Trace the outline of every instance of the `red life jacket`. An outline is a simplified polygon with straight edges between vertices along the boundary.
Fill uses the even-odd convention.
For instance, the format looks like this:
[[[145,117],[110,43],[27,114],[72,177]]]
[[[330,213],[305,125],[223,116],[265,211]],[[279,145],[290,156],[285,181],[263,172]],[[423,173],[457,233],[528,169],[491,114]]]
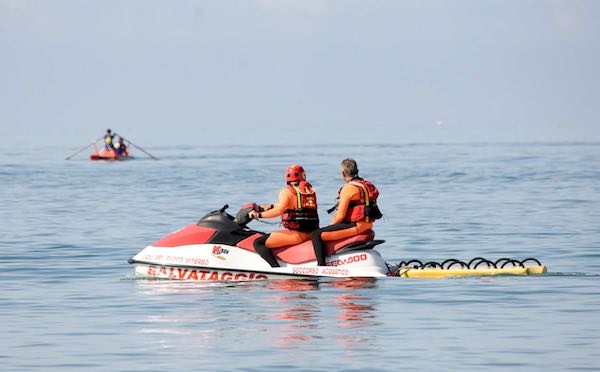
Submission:
[[[357,179],[349,182],[348,183],[357,187],[360,192],[360,199],[357,201],[351,201],[350,203],[344,219],[345,222],[359,222],[363,221],[368,222],[382,217],[381,213],[376,205],[379,192],[373,183],[369,181],[361,179]]]
[[[316,194],[311,185],[305,181],[301,181],[298,186],[288,185],[288,189],[295,197],[294,202],[295,206],[284,211],[282,215],[282,225],[287,229],[305,232],[310,232],[319,228],[319,219],[317,209],[317,199]]]

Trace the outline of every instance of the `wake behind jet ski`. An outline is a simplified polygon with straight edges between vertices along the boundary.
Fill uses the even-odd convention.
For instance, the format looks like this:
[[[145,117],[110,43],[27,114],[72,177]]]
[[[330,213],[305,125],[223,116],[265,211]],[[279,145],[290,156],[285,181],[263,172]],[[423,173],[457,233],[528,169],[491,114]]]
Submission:
[[[203,280],[249,280],[298,277],[385,277],[389,272],[388,266],[380,255],[373,247],[384,242],[383,240],[374,240],[374,232],[370,230],[355,236],[326,243],[326,266],[318,266],[311,241],[271,250],[281,267],[273,267],[255,252],[253,242],[266,234],[246,227],[250,219],[248,215],[252,208],[242,209],[235,218],[226,212],[227,205],[219,210],[208,213],[198,223],[188,225],[151,244],[128,261],[135,266],[136,277],[170,279]]]

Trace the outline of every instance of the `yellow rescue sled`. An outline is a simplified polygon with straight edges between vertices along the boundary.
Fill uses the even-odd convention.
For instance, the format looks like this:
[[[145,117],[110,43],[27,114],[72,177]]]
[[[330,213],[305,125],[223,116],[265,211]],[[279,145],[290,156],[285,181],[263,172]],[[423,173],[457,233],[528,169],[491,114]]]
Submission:
[[[481,257],[476,257],[467,263],[456,259],[450,259],[440,263],[433,261],[427,262],[424,264],[418,260],[413,260],[406,262],[402,262],[390,270],[392,276],[397,276],[405,278],[428,278],[432,279],[452,277],[473,276],[516,275],[540,275],[547,272],[546,266],[542,265],[538,259],[530,258],[521,261],[507,258],[502,258],[495,261],[491,261]]]

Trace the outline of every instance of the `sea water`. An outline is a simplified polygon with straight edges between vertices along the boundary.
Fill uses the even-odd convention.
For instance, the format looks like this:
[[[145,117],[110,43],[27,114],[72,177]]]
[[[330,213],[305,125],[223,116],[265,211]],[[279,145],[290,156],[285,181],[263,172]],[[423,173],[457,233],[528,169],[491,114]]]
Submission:
[[[568,370],[600,370],[600,143],[532,143],[528,144],[407,144],[300,146],[295,147],[223,146],[154,147],[150,151],[161,159],[155,162],[132,148],[135,160],[120,162],[91,162],[83,155],[67,162],[63,158],[76,148],[34,146],[0,150],[0,364],[3,370],[256,370],[294,368],[310,370]],[[376,280],[280,280],[238,283],[205,283],[134,279],[127,259],[155,240],[228,203],[232,212],[247,202],[273,203],[283,183],[283,171],[290,163],[301,163],[318,193],[321,219],[325,225],[331,217],[324,211],[334,203],[341,182],[339,162],[349,155],[357,160],[361,174],[380,188],[379,204],[385,217],[376,224],[377,238],[387,241],[376,248],[389,263],[415,258],[423,261],[482,256],[491,259],[536,257],[549,268],[547,275],[530,277],[477,277],[430,280],[391,278]],[[270,231],[279,227],[252,221],[252,228]]]

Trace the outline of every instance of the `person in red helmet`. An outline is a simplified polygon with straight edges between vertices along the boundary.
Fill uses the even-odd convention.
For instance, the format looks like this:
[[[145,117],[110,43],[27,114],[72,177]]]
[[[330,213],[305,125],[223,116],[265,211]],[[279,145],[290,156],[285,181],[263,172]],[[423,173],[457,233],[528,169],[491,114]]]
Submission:
[[[256,252],[273,267],[279,267],[279,263],[270,249],[298,244],[311,239],[311,232],[319,228],[319,219],[317,211],[317,196],[310,183],[306,181],[305,171],[302,166],[295,164],[288,167],[285,172],[285,179],[287,186],[280,191],[278,203],[270,205],[261,205],[262,212],[252,211],[248,214],[250,218],[272,218],[281,216],[281,223],[285,229],[267,234],[255,240],[253,244]]]
[[[357,235],[372,229],[374,220],[378,219],[382,217],[381,213],[377,205],[377,200],[379,192],[375,186],[370,182],[358,176],[358,169],[356,161],[350,158],[342,160],[341,167],[341,173],[342,177],[346,183],[339,191],[339,202],[337,206],[337,212],[332,221],[332,225],[313,231],[311,238],[317,260],[319,266],[326,266],[326,251],[323,245],[323,241],[329,241],[342,239]]]

